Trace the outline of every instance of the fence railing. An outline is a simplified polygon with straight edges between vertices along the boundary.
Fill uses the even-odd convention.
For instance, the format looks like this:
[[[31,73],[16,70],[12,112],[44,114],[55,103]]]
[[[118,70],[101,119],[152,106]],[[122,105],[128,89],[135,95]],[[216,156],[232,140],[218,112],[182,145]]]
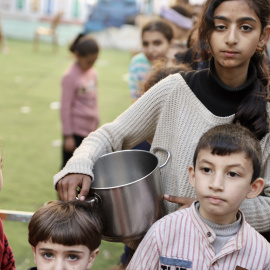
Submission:
[[[1,220],[12,221],[29,222],[31,218],[34,213],[34,212],[15,211],[9,210],[4,210],[0,209],[0,216]]]

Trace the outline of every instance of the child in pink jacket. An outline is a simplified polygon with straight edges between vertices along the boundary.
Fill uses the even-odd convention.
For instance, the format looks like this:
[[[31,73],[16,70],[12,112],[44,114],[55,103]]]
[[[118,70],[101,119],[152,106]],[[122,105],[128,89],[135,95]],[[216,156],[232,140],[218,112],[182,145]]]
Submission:
[[[62,77],[61,118],[62,123],[63,143],[63,167],[72,155],[75,148],[79,146],[83,139],[92,131],[96,130],[99,124],[99,116],[97,100],[97,73],[93,66],[98,57],[99,47],[96,41],[91,36],[80,34],[71,45],[69,49],[74,55],[76,60],[68,69]]]

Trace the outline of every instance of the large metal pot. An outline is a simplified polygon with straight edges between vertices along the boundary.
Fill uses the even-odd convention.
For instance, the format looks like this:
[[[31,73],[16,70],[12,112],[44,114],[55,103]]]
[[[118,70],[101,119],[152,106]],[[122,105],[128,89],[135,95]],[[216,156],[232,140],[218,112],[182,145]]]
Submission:
[[[155,221],[164,216],[165,212],[163,201],[163,193],[161,185],[161,179],[160,168],[166,165],[170,157],[170,153],[166,150],[161,148],[155,148],[152,153],[148,151],[140,150],[126,150],[109,153],[100,157],[94,165],[94,181],[91,186],[91,193],[95,195],[99,200],[100,211],[103,224],[103,239],[108,241],[115,242],[132,241],[141,238]],[[157,157],[154,153],[157,151],[164,151],[167,155],[165,162],[159,166]]]

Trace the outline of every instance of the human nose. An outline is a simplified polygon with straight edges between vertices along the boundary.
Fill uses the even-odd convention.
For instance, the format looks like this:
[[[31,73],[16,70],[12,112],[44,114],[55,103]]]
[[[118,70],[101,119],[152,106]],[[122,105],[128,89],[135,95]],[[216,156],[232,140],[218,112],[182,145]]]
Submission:
[[[226,39],[226,43],[230,45],[232,44],[236,44],[238,41],[238,37],[237,30],[236,26],[230,26],[232,27],[228,28]]]
[[[57,258],[54,262],[54,266],[53,270],[67,270],[67,268],[66,268],[64,260],[61,258]]]
[[[151,44],[150,44],[147,49],[148,50],[148,54],[152,55],[153,54],[155,49],[153,45]]]
[[[214,190],[215,191],[219,191],[217,190],[221,191],[224,190],[224,179],[222,174],[217,173],[215,174],[214,174],[210,182],[209,187],[209,188]]]

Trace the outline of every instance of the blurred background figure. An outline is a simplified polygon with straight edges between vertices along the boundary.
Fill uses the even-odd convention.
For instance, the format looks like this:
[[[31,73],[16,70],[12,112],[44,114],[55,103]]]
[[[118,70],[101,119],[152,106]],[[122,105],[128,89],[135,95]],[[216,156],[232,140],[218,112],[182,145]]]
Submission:
[[[173,34],[174,36],[173,41],[172,43],[176,45],[186,45],[186,41],[190,30],[192,29],[193,25],[193,18],[192,20],[193,13],[191,7],[188,5],[184,6],[180,5],[175,5],[177,6],[173,6],[170,8],[162,8],[160,14],[161,18],[162,18],[168,23],[169,23],[173,30]]]
[[[143,86],[145,81],[151,72],[152,70],[152,65],[157,61],[162,59],[167,62],[167,56],[173,37],[173,31],[169,24],[163,21],[159,20],[155,20],[148,23],[143,27],[141,34],[142,44],[142,48],[143,52],[139,53],[132,58],[129,68],[129,81],[130,93],[132,102],[135,102],[143,93]],[[134,147],[133,149],[150,150],[150,144],[146,141],[144,141]]]
[[[182,53],[186,51],[187,49],[187,42],[188,36],[194,24],[193,17],[193,11],[191,6],[189,5],[176,5],[169,8],[161,8],[160,15],[160,17],[164,19],[167,23],[169,23],[173,30],[173,38],[170,49],[168,53],[168,58],[172,60],[173,58],[174,60],[174,55],[179,52]]]
[[[63,76],[61,82],[62,89],[61,104],[61,116],[63,140],[63,160],[62,167],[64,167],[66,163],[72,155],[75,148],[79,146],[84,138],[98,127],[99,123],[99,115],[97,99],[98,89],[97,91],[98,83],[97,72],[93,67],[98,57],[99,47],[95,39],[89,35],[79,34],[75,40],[74,40],[69,49],[74,55],[75,59],[74,63],[70,66]]]
[[[156,20],[148,23],[144,26],[141,32],[142,51],[134,56],[131,61],[129,67],[129,79],[130,95],[133,103],[141,96],[142,92],[142,85],[147,77],[148,73],[149,73],[154,62],[159,59],[166,58],[173,38],[173,31],[169,24],[160,20]]]
[[[167,62],[160,60],[158,61],[156,61],[154,65],[153,70],[147,79],[143,86],[143,93],[147,92],[150,88],[163,79],[172,74],[178,73],[181,72],[187,72],[192,70],[191,66],[188,64],[183,64],[183,63],[172,65],[168,65]]]
[[[5,42],[5,38],[2,26],[1,17],[1,13],[0,15],[0,49],[2,53],[6,53],[8,52],[8,48],[6,46]]]
[[[209,61],[202,61],[198,52],[195,48],[194,50],[194,44],[195,46],[198,36],[198,27],[197,23],[195,23],[189,34],[188,38],[187,39],[187,50],[183,52],[177,52],[174,56],[175,61],[178,63],[189,64],[193,70],[199,70],[210,67],[209,66]]]

